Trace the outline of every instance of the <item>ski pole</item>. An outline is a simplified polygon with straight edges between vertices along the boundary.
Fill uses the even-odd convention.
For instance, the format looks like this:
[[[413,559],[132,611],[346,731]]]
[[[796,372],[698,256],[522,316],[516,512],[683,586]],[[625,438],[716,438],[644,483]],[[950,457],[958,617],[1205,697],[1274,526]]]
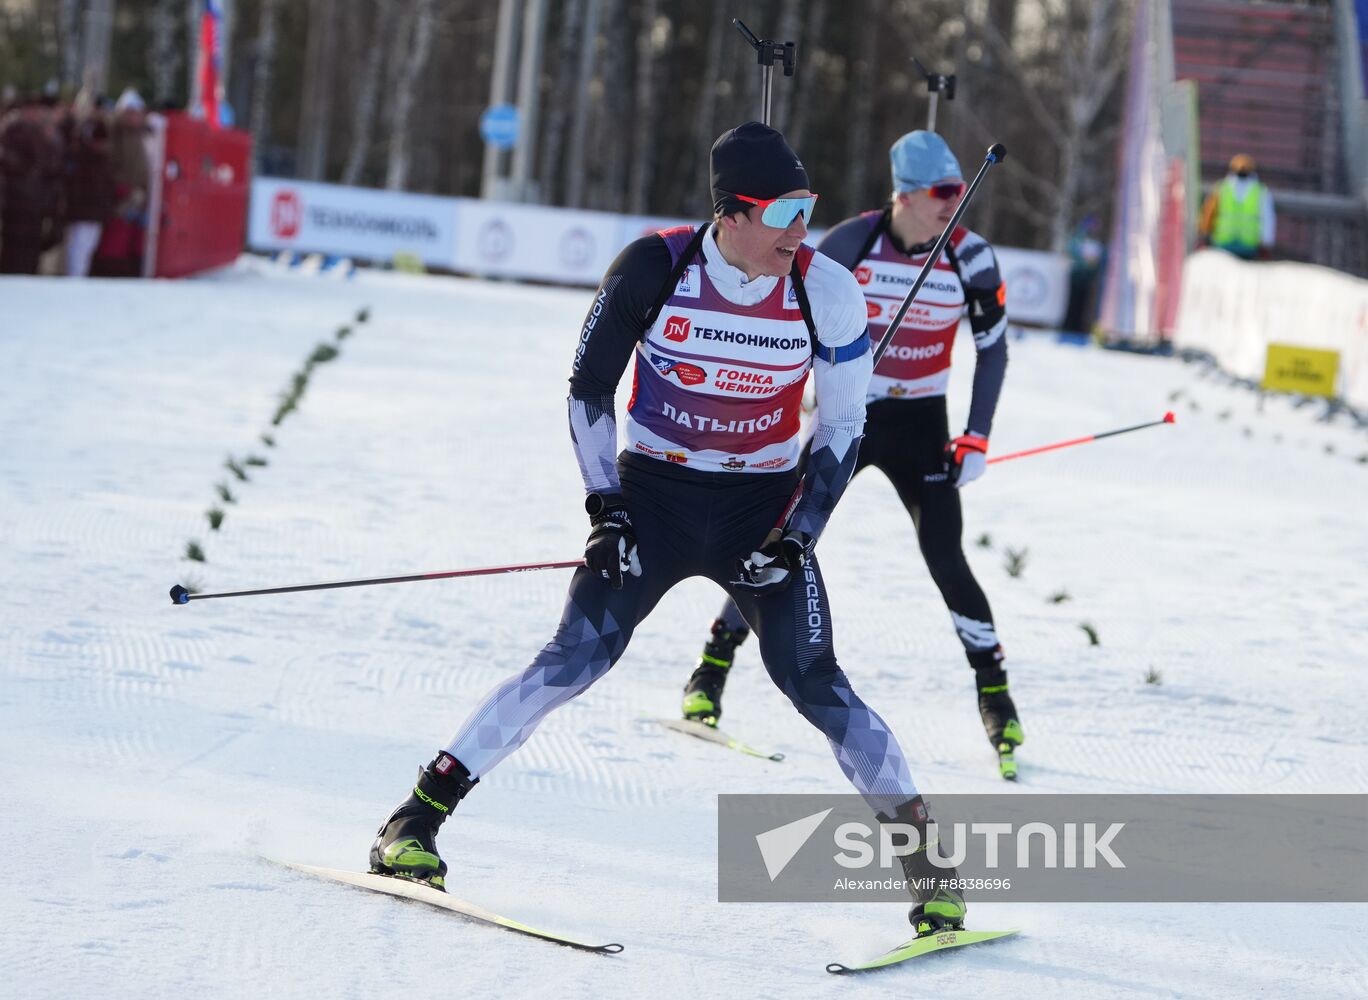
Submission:
[[[1175,415],[1170,410],[1162,419],[1055,443],[987,459],[987,465],[1020,458],[1091,442],[1105,438],[1160,425],[1175,423]]]
[[[445,579],[576,567],[583,566],[583,559],[569,561],[499,566],[382,578],[363,579],[218,593],[192,594],[184,586],[177,584],[170,589],[172,604],[182,605],[194,600],[264,595],[335,589],[352,587]]]
[[[991,165],[1005,160],[1006,150],[1002,144],[996,142],[987,151],[985,160],[966,191],[950,221],[940,235],[912,286],[874,351],[872,365],[876,368],[916,296],[925,282],[964,212],[969,202]],[[801,498],[803,485],[800,481],[779,522],[776,526],[776,530],[783,526]]]
[[[959,205],[929,254],[921,270],[880,341],[873,355],[873,364],[876,368],[914,300],[934,267],[974,194],[990,167],[1004,160],[1007,152],[1002,143],[995,143],[987,150],[985,159],[961,200]]]

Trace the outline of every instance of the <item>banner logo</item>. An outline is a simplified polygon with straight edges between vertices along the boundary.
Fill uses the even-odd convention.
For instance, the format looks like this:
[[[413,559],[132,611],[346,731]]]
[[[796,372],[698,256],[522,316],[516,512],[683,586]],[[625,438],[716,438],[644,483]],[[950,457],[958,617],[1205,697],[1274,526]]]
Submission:
[[[298,236],[303,214],[302,204],[296,191],[289,189],[281,189],[276,192],[272,201],[270,215],[270,226],[274,237],[283,240],[290,240]]]

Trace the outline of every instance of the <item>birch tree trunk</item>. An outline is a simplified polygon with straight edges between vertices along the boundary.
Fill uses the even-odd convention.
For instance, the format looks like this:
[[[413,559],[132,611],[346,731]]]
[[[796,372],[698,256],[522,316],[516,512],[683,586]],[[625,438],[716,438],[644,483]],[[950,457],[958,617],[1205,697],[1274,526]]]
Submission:
[[[152,39],[149,51],[149,70],[153,83],[152,98],[154,106],[175,100],[176,81],[181,71],[182,47],[177,44],[178,0],[157,0],[151,17]]]
[[[852,214],[864,205],[869,155],[875,99],[874,82],[877,78],[876,56],[879,23],[876,0],[864,0],[862,5],[852,84],[850,126],[847,148],[849,155],[842,216]]]
[[[814,103],[817,80],[816,68],[810,57],[816,53],[817,47],[816,40],[820,38],[825,28],[829,0],[807,0],[807,21],[803,36],[807,43],[800,41],[798,52],[798,66],[794,80],[795,104],[785,114],[785,135],[790,145],[801,156],[810,110]]]
[[[58,30],[60,50],[61,80],[64,88],[75,89],[82,87],[84,83],[81,62],[81,33],[80,0],[61,0],[58,10]]]
[[[984,37],[984,23],[990,24],[1009,47],[1015,42],[1018,0],[986,0],[972,32],[981,43],[981,53],[977,66],[972,69],[961,66],[959,76],[965,84],[956,102],[982,109],[981,117],[992,123],[988,138],[980,132],[979,138],[1006,142],[1011,150],[1010,134],[997,131],[1004,126],[989,109],[1010,107],[1007,91],[1010,85],[995,48]],[[985,183],[976,196],[975,215],[985,221],[979,228],[986,237],[995,238],[998,218],[1004,195],[1002,184]]]
[[[265,147],[269,144],[271,136],[270,117],[276,50],[276,17],[279,0],[262,0],[259,15],[253,72],[252,101],[250,112],[250,127],[253,139],[253,173],[260,173]]]
[[[577,52],[581,46],[594,44],[594,39],[586,37],[582,13],[583,0],[565,0],[560,23],[560,42],[557,53],[553,84],[549,96],[538,171],[543,204],[556,204],[567,172],[563,167],[565,133],[573,104],[583,98],[576,84],[578,73]]]
[[[1088,139],[1095,129],[1100,112],[1118,78],[1122,61],[1114,56],[1117,44],[1115,36],[1116,0],[1095,0],[1087,6],[1088,19],[1080,53],[1074,54],[1065,35],[1065,115],[1063,140],[1059,152],[1059,193],[1051,228],[1051,249],[1065,253],[1079,212],[1079,202],[1088,178],[1096,168],[1096,156]]]
[[[602,154],[599,158],[600,170],[595,179],[589,207],[620,210],[626,183],[625,151],[628,144],[624,134],[631,113],[629,68],[625,54],[632,41],[622,0],[603,0],[602,19],[607,47],[603,57],[602,96],[597,108],[595,134],[597,138],[596,147]]]
[[[580,46],[580,57],[577,71],[570,154],[566,170],[566,204],[571,207],[584,207],[587,187],[587,172],[585,150],[590,129],[591,113],[598,100],[595,95],[595,75],[594,70],[599,42],[599,32],[601,0],[586,0],[587,8]]]
[[[637,30],[635,106],[630,131],[633,141],[634,154],[630,165],[628,211],[634,214],[643,214],[647,212],[650,185],[652,180],[657,128],[655,109],[655,86],[657,59],[655,36],[659,8],[657,0],[640,0],[642,21]]]
[[[729,5],[728,0],[714,0],[707,22],[704,63],[690,135],[676,171],[669,200],[669,204],[681,206],[685,214],[695,214],[688,209],[693,205],[708,205],[710,200],[700,186],[706,179],[706,162],[711,145],[721,129],[717,121],[720,88],[722,84],[722,57],[724,41],[735,31],[726,15]]]
[[[355,129],[340,181],[343,185],[356,185],[361,181],[371,149],[378,101],[380,79],[384,53],[387,21],[380,9],[376,8],[368,36],[364,30],[366,22],[364,10],[369,4],[355,3],[353,8],[360,36],[367,39],[354,112]]]
[[[394,97],[395,112],[394,125],[390,140],[385,186],[388,190],[403,190],[408,180],[412,154],[411,146],[412,138],[411,122],[418,83],[427,62],[431,47],[434,23],[434,0],[415,0],[413,23],[412,50],[403,63]]]
[[[336,42],[336,19],[335,0],[312,0],[309,15],[308,38],[306,48],[297,173],[305,180],[323,180],[325,175],[334,91],[333,76]]]

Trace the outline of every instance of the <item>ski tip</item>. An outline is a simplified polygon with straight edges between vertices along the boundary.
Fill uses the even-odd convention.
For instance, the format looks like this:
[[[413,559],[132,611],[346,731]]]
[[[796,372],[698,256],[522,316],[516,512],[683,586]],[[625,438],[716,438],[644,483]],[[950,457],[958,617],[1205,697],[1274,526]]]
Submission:
[[[827,964],[826,971],[831,974],[842,974],[850,972],[850,968],[842,964],[833,962]]]
[[[597,950],[605,954],[620,954],[624,949],[624,945],[617,943],[609,943],[598,948]]]
[[[775,762],[781,762],[785,759],[785,755],[779,751],[768,755],[768,759]]]

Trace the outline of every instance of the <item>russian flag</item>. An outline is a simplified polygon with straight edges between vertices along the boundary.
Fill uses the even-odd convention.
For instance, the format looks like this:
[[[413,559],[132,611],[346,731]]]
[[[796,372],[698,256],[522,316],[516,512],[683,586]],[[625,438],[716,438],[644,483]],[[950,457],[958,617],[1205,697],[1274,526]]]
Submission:
[[[220,35],[223,21],[222,10],[219,0],[205,0],[200,26],[199,47],[199,61],[201,108],[205,120],[215,129],[221,126],[222,83]]]

